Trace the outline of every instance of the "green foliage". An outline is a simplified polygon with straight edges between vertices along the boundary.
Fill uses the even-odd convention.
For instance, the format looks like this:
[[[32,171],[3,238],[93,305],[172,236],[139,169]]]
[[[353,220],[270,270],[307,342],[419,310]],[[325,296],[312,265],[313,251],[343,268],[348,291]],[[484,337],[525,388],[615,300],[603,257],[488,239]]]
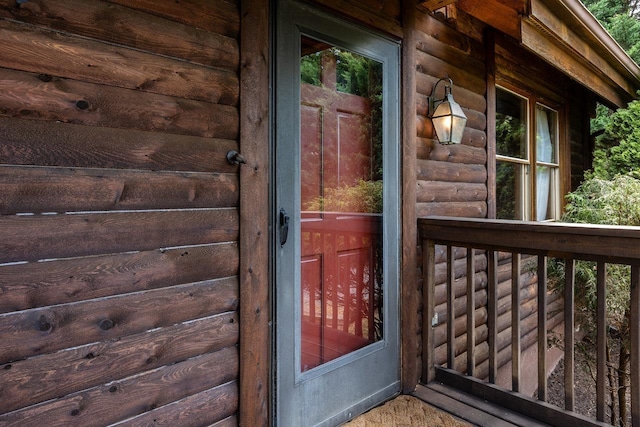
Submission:
[[[310,202],[305,206],[305,210],[314,211],[348,212],[369,213],[381,213],[383,210],[383,181],[370,181],[360,180],[356,185],[350,186],[343,186],[336,188],[326,188],[324,197],[318,197]]]
[[[609,116],[603,132],[597,139],[594,153],[593,172],[595,176],[606,179],[610,179],[622,174],[631,174],[636,177],[640,178],[640,101],[636,100],[630,103],[626,109],[620,109]]]
[[[566,222],[595,224],[624,225],[640,226],[640,180],[630,175],[619,175],[611,180],[602,179],[594,176],[584,181],[576,191],[567,195],[567,206],[562,220]]]

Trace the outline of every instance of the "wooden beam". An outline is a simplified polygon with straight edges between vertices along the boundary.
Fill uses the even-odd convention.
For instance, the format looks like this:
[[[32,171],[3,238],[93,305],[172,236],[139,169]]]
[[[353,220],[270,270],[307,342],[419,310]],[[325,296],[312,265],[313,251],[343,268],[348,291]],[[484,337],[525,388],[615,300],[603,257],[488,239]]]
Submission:
[[[240,386],[239,426],[269,426],[270,357],[269,312],[269,215],[269,135],[268,131],[269,117],[269,3],[261,0],[242,0],[241,4],[240,81],[240,151],[247,161],[240,169],[240,215],[241,233],[239,238],[240,248]]]
[[[456,2],[458,0],[426,0],[428,1],[423,1],[419,3],[420,5],[424,7],[430,11],[434,11],[435,10]]]
[[[519,40],[520,38],[520,16],[517,11],[500,1],[494,0],[458,0],[458,8],[473,16],[483,22]]]
[[[416,56],[416,9],[415,0],[403,0],[402,7],[404,41],[402,47],[402,177],[402,277],[401,289],[402,345],[402,389],[405,394],[414,390],[418,382],[419,375],[418,366],[418,354],[419,298],[417,284],[417,250],[416,187],[417,132],[416,117],[417,104],[415,60]]]

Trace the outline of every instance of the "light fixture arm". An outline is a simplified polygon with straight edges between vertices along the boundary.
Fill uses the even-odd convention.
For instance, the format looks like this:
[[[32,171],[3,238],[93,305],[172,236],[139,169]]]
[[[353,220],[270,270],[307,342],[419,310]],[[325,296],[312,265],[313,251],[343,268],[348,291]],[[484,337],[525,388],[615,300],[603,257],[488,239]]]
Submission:
[[[440,78],[433,87],[431,94],[428,98],[428,115],[430,118],[433,114],[437,105],[447,99],[447,96],[452,94],[453,83],[452,79],[447,77],[448,78]],[[438,86],[441,82],[445,82],[445,91],[444,95],[442,99],[436,99],[435,96]]]

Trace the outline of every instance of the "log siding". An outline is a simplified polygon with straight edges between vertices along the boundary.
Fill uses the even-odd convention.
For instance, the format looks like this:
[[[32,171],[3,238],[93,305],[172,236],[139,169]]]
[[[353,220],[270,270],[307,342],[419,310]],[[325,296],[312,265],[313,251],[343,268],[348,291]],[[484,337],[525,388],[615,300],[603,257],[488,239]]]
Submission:
[[[239,149],[240,53],[239,49],[240,13],[236,2],[188,0],[178,7],[162,2],[136,1],[119,2],[66,0],[17,2],[0,1],[0,293],[0,424],[147,425],[151,423],[221,425],[236,424],[239,404],[239,234],[240,185],[237,167],[226,162],[226,151]]]

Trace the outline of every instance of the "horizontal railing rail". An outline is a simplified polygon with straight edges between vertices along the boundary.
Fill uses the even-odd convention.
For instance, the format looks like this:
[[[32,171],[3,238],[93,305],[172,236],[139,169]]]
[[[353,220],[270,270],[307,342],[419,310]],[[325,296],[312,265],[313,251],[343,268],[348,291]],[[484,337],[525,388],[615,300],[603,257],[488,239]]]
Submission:
[[[632,426],[640,425],[640,227],[631,227],[440,217],[427,217],[418,220],[423,252],[423,381],[447,378],[459,370],[470,379],[478,374],[476,357],[479,347],[478,338],[487,340],[483,348],[486,361],[483,375],[489,384],[482,397],[499,395],[495,384],[499,366],[507,358],[511,363],[511,390],[504,390],[501,402],[514,409],[537,408],[525,414],[554,425],[603,425],[606,417],[607,338],[606,287],[606,268],[608,264],[630,265],[630,377]],[[575,405],[574,393],[576,304],[575,297],[575,263],[582,260],[595,262],[597,274],[596,407],[596,419],[592,420],[573,412]],[[547,262],[549,258],[564,260],[564,282],[562,287],[564,332],[563,336],[565,408],[555,412],[547,402],[547,377],[548,321]],[[519,393],[521,385],[521,356],[523,333],[531,342],[531,324],[525,331],[521,322],[521,286],[523,268],[537,274],[537,295],[535,300],[537,315],[538,374],[537,401]],[[446,264],[446,323],[446,366],[436,366],[436,325],[441,324],[436,315],[436,279],[437,259]],[[505,260],[505,252],[511,265],[510,312],[510,352],[505,352],[504,332],[499,333],[498,259]],[[481,308],[486,316],[486,335],[477,333],[477,276],[486,272],[486,306]],[[466,343],[456,339],[456,315],[461,302],[466,302]],[[466,276],[466,301],[460,299],[460,286],[456,286],[456,280]],[[465,369],[455,369],[463,352],[467,352]],[[460,273],[460,260],[456,264],[456,254],[466,259],[466,268]],[[486,263],[486,271],[479,271],[477,264],[479,259]],[[479,382],[474,378],[468,387],[477,390]]]

